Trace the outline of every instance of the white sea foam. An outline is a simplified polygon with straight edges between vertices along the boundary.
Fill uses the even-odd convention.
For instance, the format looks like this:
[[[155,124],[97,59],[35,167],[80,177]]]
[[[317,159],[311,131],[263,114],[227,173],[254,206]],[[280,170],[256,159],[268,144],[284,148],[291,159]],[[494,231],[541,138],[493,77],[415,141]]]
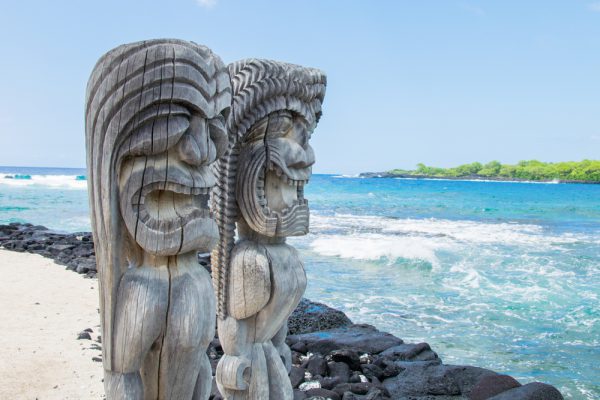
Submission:
[[[351,175],[345,174],[341,174],[339,175],[335,175],[331,177],[334,178],[360,178],[360,175],[358,174]]]
[[[566,245],[578,242],[594,243],[597,238],[574,233],[550,234],[541,226],[530,224],[481,222],[462,220],[457,221],[438,219],[397,219],[374,216],[340,215],[326,216],[312,214],[311,219],[311,234],[308,238],[310,249],[320,255],[345,259],[384,261],[391,264],[404,260],[428,262],[435,271],[445,270],[450,273],[443,278],[441,283],[444,287],[462,293],[477,290],[494,289],[501,297],[510,296],[540,300],[551,294],[550,287],[541,288],[533,281],[528,283],[504,281],[501,287],[489,280],[487,270],[495,277],[497,271],[503,271],[525,277],[536,276],[563,280],[556,281],[560,292],[560,282],[573,278],[575,273],[560,266],[538,253],[548,251],[562,251]],[[498,256],[508,251],[514,254],[514,261],[507,265]]]
[[[580,241],[594,241],[598,239],[582,235],[572,234],[554,235],[546,233],[542,226],[530,224],[506,223],[495,223],[463,220],[427,219],[398,219],[375,216],[363,216],[344,214],[339,214],[332,216],[326,216],[311,214],[311,230],[316,233],[326,233],[331,230],[337,231],[342,230],[348,235],[359,233],[370,233],[382,235],[386,237],[393,236],[419,238],[431,240],[437,239],[448,244],[488,244],[542,246],[561,245],[573,243]]]
[[[56,188],[87,189],[87,181],[83,179],[78,179],[79,176],[75,175],[38,175],[16,174],[10,174],[4,173],[0,175],[0,185],[18,186],[22,187],[27,186],[42,186]]]
[[[437,266],[439,262],[436,256],[435,252],[445,246],[445,244],[416,237],[409,237],[387,236],[379,234],[357,234],[349,236],[343,235],[319,235],[311,244],[312,250],[322,255],[353,259],[374,260],[387,259],[390,264],[400,259],[422,260],[428,262],[433,266]]]

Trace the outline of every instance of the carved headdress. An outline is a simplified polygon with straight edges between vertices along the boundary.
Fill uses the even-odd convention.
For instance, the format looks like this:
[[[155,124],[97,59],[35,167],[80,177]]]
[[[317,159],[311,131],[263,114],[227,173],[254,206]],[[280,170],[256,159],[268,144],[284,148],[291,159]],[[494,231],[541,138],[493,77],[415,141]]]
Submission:
[[[231,114],[227,125],[230,142],[228,151],[218,162],[219,179],[213,198],[213,207],[219,228],[220,242],[212,253],[213,283],[217,297],[217,311],[220,318],[227,317],[227,287],[231,252],[234,246],[236,223],[242,214],[236,199],[236,180],[238,180],[238,168],[240,152],[246,143],[251,140],[257,140],[256,136],[265,135],[268,128],[268,122],[264,123],[265,117],[281,112],[290,112],[310,133],[314,129],[321,115],[321,107],[325,93],[326,75],[321,71],[296,65],[268,60],[254,59],[246,59],[228,65],[233,95]],[[276,229],[277,220],[263,215],[258,219],[248,215],[243,215],[248,222],[257,226],[269,236],[280,236]],[[306,215],[308,217],[306,202],[302,199]],[[266,156],[268,165],[268,149],[264,149]],[[265,163],[264,155],[260,162]],[[253,167],[244,165],[246,169]]]
[[[128,157],[147,157],[166,152],[181,139],[190,126],[192,114],[207,118],[228,111],[231,103],[231,90],[227,69],[220,59],[206,47],[187,41],[161,39],[122,45],[105,54],[97,63],[88,82],[86,97],[86,143],[89,198],[92,218],[92,226],[100,280],[100,299],[104,363],[112,366],[113,319],[118,286],[122,276],[128,267],[135,264],[136,244],[124,220],[127,216],[120,211],[119,172],[122,162]],[[133,216],[136,235],[138,222],[142,224],[139,213]],[[218,117],[224,120],[228,115]]]

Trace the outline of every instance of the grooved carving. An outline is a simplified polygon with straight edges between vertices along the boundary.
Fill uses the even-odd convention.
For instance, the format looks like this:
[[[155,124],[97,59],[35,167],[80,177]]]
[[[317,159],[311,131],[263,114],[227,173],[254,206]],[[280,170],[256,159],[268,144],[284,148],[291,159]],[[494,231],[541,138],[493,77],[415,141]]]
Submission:
[[[292,400],[293,392],[287,373],[291,365],[291,351],[284,342],[287,331],[286,320],[298,303],[306,287],[306,278],[303,266],[296,250],[284,242],[286,237],[307,234],[309,224],[308,202],[304,197],[304,188],[310,177],[315,155],[308,142],[321,114],[321,106],[325,92],[326,78],[322,71],[269,60],[249,59],[229,65],[233,96],[232,113],[226,124],[230,135],[228,149],[218,165],[219,180],[213,196],[215,214],[221,239],[212,254],[213,282],[217,296],[218,332],[225,355],[217,366],[216,383],[225,399],[263,399]],[[235,242],[236,229],[239,240]]]
[[[209,274],[197,263],[197,251],[209,252],[218,241],[218,227],[209,210],[210,192],[216,182],[216,160],[228,150],[226,123],[231,107],[231,87],[227,69],[221,60],[204,46],[179,40],[152,40],[119,46],[101,57],[91,74],[86,95],[86,143],[90,207],[100,286],[104,379],[107,399],[207,399],[211,390],[211,367],[205,352],[215,330],[215,299]]]

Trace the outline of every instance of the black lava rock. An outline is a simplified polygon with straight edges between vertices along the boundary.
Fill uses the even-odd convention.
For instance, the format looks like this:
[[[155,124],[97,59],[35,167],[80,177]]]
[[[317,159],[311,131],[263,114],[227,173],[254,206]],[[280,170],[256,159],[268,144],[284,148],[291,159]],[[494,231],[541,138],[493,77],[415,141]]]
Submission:
[[[336,350],[332,351],[329,355],[333,361],[337,362],[341,362],[346,364],[353,370],[360,370],[360,355],[355,351],[351,349],[340,349],[342,350]]]
[[[564,400],[564,399],[560,392],[553,386],[539,382],[534,382],[508,390],[488,399],[491,400]]]
[[[342,312],[321,303],[313,302],[303,297],[295,310],[290,316],[288,320],[288,330],[289,334],[299,334],[319,331],[349,326],[352,325],[352,321]]]
[[[79,333],[77,337],[78,340],[90,340],[92,339],[90,333],[86,331],[83,331]]]
[[[338,362],[332,361],[327,364],[327,368],[330,376],[338,379],[340,383],[344,383],[348,382],[351,373],[350,368],[347,363],[342,362]]]
[[[326,354],[339,349],[349,349],[357,351],[361,353],[379,353],[389,348],[402,344],[402,340],[390,334],[379,331],[374,326],[363,324],[358,324],[324,331],[288,336],[288,342],[295,343],[302,341],[306,344],[308,351],[315,353]]]
[[[520,387],[521,385],[517,380],[507,375],[484,375],[472,389],[469,398],[471,400],[485,400],[513,388]]]
[[[298,388],[299,385],[303,382],[304,382],[305,376],[305,370],[302,368],[296,366],[292,366],[289,376],[293,388]]]
[[[370,380],[375,377],[380,381],[383,377],[383,369],[378,366],[374,364],[364,364],[360,366],[362,370],[364,375]]]
[[[307,366],[307,370],[314,376],[318,375],[323,376],[327,376],[327,361],[321,356],[317,355],[312,357],[309,361]]]
[[[329,399],[334,400],[341,400],[341,396],[337,393],[334,391],[329,390],[321,388],[313,388],[315,389],[310,389],[306,391],[306,394],[310,397],[317,397]]]

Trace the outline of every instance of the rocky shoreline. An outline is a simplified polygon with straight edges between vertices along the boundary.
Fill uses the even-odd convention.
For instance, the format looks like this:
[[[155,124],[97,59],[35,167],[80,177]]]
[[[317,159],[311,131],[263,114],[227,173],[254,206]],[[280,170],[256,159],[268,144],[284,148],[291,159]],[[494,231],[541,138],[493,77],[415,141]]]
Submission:
[[[491,400],[547,400],[564,399],[559,391],[551,385],[535,382],[522,385],[512,377],[481,368],[469,366],[446,365],[427,343],[406,343],[401,339],[365,324],[355,324],[342,312],[322,304],[303,299],[288,321],[289,331],[287,342],[291,347],[293,364],[290,374],[290,379],[294,388],[294,399],[371,400],[397,399],[414,400],[448,400],[452,399]],[[39,254],[89,278],[95,278],[97,272],[92,235],[88,232],[65,234],[49,230],[45,227],[28,224],[13,223],[8,225],[0,225],[0,247],[13,251]],[[214,371],[223,352],[217,336],[207,350]],[[79,334],[79,340],[92,340],[92,328],[87,328]],[[199,264],[210,270],[210,260],[206,257],[199,256]],[[214,384],[211,399],[217,400],[221,399]],[[95,348],[101,350],[101,338],[96,336]],[[94,357],[94,361],[100,362],[102,358]]]
[[[425,175],[401,174],[396,174],[388,172],[363,172],[357,176],[361,178],[389,178],[412,179],[450,180],[463,181],[486,181],[509,182],[524,182],[547,183],[587,184],[600,184],[600,181],[567,180],[554,179],[552,180],[535,180],[515,178],[491,177],[476,175],[471,175],[459,177],[445,177]]]

